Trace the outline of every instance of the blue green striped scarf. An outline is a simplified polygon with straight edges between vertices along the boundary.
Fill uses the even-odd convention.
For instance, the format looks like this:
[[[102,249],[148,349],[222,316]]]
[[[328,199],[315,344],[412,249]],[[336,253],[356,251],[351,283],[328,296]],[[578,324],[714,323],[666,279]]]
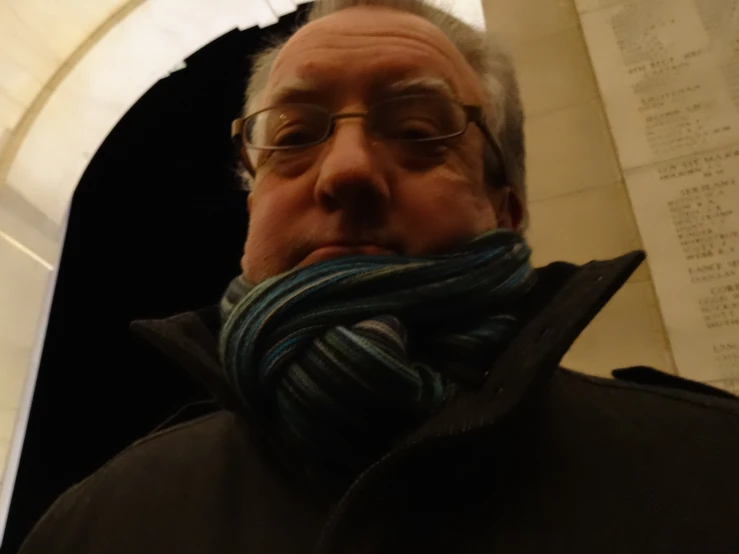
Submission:
[[[516,302],[532,287],[536,276],[530,264],[530,249],[518,233],[499,229],[480,236],[462,249],[443,255],[419,257],[356,256],[331,260],[281,274],[254,286],[236,277],[221,300],[222,324],[219,347],[225,372],[247,409],[280,433],[285,439],[325,461],[349,467],[368,462],[400,434],[423,421],[449,397],[465,378],[453,367],[477,367],[479,378],[519,327],[513,314]]]

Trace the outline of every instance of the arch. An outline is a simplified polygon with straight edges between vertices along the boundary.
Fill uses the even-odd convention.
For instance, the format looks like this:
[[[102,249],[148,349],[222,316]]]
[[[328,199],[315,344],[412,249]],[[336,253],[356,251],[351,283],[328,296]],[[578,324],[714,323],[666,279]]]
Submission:
[[[247,3],[240,0],[149,0],[138,5],[98,40],[68,73],[51,94],[30,125],[18,149],[7,174],[7,183],[59,227],[62,223],[73,192],[90,159],[115,124],[140,97],[159,79],[177,69],[185,58],[217,37],[234,28],[245,29],[256,25],[263,27],[276,23],[278,17],[295,11],[297,5],[311,0],[251,0]],[[485,27],[481,0],[434,0],[439,4],[476,26]]]

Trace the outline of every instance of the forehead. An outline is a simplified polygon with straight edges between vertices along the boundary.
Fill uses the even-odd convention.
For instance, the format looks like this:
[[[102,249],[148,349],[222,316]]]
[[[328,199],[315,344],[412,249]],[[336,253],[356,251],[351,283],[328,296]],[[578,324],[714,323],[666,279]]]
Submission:
[[[445,80],[460,100],[475,103],[482,101],[482,91],[476,74],[461,53],[439,28],[419,16],[388,8],[366,6],[346,9],[305,25],[288,40],[273,65],[264,95],[265,102],[269,102],[277,92],[296,83],[300,83],[300,88],[311,88],[326,101],[333,99],[368,101],[376,90],[396,81],[421,77],[430,77]]]

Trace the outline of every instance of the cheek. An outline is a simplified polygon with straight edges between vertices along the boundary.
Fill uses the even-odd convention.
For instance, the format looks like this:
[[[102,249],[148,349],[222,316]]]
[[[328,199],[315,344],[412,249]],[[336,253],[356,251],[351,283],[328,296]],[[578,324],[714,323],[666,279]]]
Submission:
[[[306,209],[311,200],[308,187],[304,184],[302,179],[286,180],[274,175],[269,175],[258,182],[253,193],[250,208],[250,220],[248,241],[252,240],[256,243],[278,243],[285,240],[285,236],[289,235],[294,223]]]
[[[433,213],[435,217],[428,220],[428,224],[455,227],[465,227],[477,229],[483,227],[489,228],[489,224],[495,221],[493,208],[490,202],[483,176],[482,149],[478,141],[468,139],[460,142],[447,152],[445,163],[422,176],[417,186],[411,187],[413,192],[408,189],[408,193],[415,195],[415,202],[418,211],[429,214]],[[408,197],[406,201],[413,204],[414,198]]]
[[[292,267],[291,262],[295,254],[294,247],[299,242],[293,237],[295,216],[290,203],[284,199],[280,200],[277,195],[267,195],[256,196],[252,202],[249,225],[242,261],[242,268],[248,280],[252,282],[258,282],[270,276],[286,271]]]
[[[412,210],[419,222],[432,227],[454,227],[476,229],[488,226],[495,221],[494,210],[487,196],[473,189],[468,181],[453,179],[434,187],[428,194],[419,194],[413,199],[408,199]]]
[[[403,214],[403,227],[410,253],[418,253],[440,251],[470,240],[488,230],[496,227],[496,220],[493,207],[479,184],[468,180],[457,174],[447,173],[428,177],[414,187],[408,187],[408,192],[402,198],[398,198],[398,204]]]

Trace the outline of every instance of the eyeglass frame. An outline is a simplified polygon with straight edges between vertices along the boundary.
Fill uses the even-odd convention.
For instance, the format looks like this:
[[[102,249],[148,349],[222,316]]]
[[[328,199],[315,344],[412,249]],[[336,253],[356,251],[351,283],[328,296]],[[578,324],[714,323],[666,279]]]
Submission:
[[[248,156],[247,148],[265,151],[287,151],[313,147],[321,144],[331,137],[335,130],[335,122],[340,119],[359,117],[366,118],[370,110],[384,102],[379,102],[364,112],[340,113],[330,113],[319,105],[306,103],[291,103],[267,107],[246,116],[232,120],[231,128],[231,138],[245,168],[251,177],[254,177],[256,172]],[[246,135],[246,121],[266,111],[286,106],[301,106],[301,105],[326,111],[329,116],[329,123],[326,135],[319,141],[299,146],[258,146],[248,143]],[[503,178],[502,188],[510,186],[502,149],[497,140],[485,124],[483,110],[480,105],[466,105],[449,98],[445,99],[462,108],[466,117],[466,122],[463,128],[459,131],[449,135],[415,140],[406,140],[398,139],[397,142],[412,144],[420,144],[446,141],[463,135],[467,130],[470,123],[476,124],[500,164],[499,170]],[[411,95],[408,97],[421,96],[426,95]]]

